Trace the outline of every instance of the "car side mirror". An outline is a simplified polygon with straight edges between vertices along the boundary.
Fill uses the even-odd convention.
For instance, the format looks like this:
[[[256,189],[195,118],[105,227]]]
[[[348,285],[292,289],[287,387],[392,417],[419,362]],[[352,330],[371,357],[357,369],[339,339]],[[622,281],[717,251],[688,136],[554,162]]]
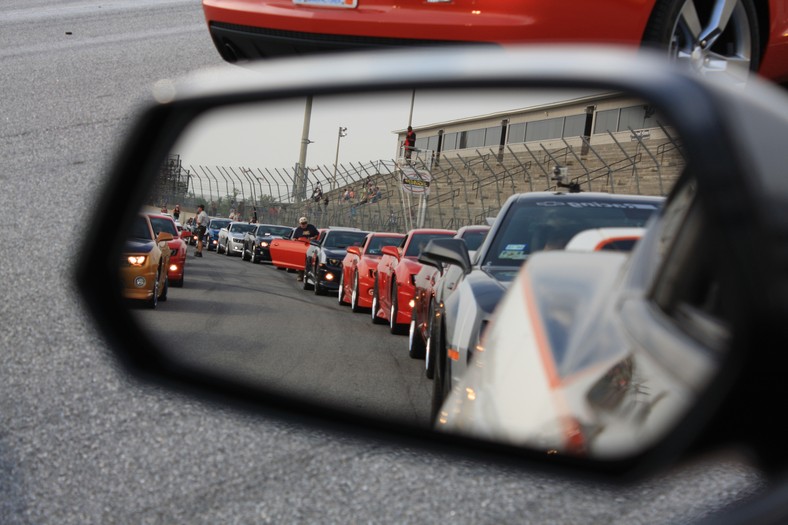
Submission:
[[[350,246],[347,248],[347,252],[354,255],[359,256],[361,256],[361,248],[357,246]]]
[[[398,247],[392,246],[384,246],[382,249],[382,254],[387,255],[394,257],[398,260],[400,259],[401,255],[400,249]]]
[[[469,273],[472,265],[466,243],[462,239],[450,238],[444,239],[431,239],[422,251],[422,256],[430,260],[440,264],[453,264],[459,266],[465,274]]]
[[[748,419],[747,408],[786,396],[782,370],[788,312],[786,186],[782,175],[788,162],[788,104],[784,93],[755,79],[742,90],[676,70],[661,57],[645,51],[585,47],[459,48],[324,56],[251,64],[236,72],[199,71],[182,81],[157,85],[155,100],[140,112],[115,160],[84,241],[75,277],[87,307],[125,370],[139,379],[205,398],[389,442],[405,442],[428,450],[606,479],[650,473],[705,447],[735,440],[748,444],[765,463],[783,449],[779,418]],[[409,277],[383,284],[371,268],[357,275],[293,276],[261,265],[235,265],[229,257],[187,260],[186,283],[153,310],[130,307],[119,269],[134,220],[144,206],[168,201],[151,189],[181,192],[173,202],[198,204],[212,196],[247,199],[288,225],[309,212],[308,190],[317,181],[334,193],[320,223],[399,233],[424,226],[454,229],[498,216],[482,248],[493,255],[476,274],[462,239],[432,239],[421,254],[426,264],[454,264],[472,279],[490,278],[479,296],[506,291],[511,323],[501,322],[501,309],[470,324],[445,325],[432,336],[435,377],[445,382],[452,404],[431,407],[432,380],[425,377],[426,362],[409,355],[403,340],[374,330],[384,323],[395,334],[416,316]],[[569,253],[531,254],[530,224],[558,210],[580,222],[589,211],[610,210],[635,222],[645,216],[637,204],[611,205],[603,196],[641,191],[667,196],[667,213],[657,215],[631,255]],[[517,400],[519,413],[494,435],[478,431],[495,411],[483,410],[491,384],[466,384],[482,362],[514,383],[544,387],[536,397],[496,397]],[[178,306],[204,304],[209,294],[234,330],[209,336],[187,324],[170,337]],[[318,168],[316,158],[336,169],[337,121],[369,139],[358,148],[364,155],[383,142],[388,153],[354,164],[354,171]],[[199,157],[203,163],[246,164],[230,185],[162,168],[172,156]],[[458,287],[425,309],[431,317],[413,330],[475,310],[474,301],[459,302]],[[346,188],[356,188],[369,176],[386,186],[383,200],[349,208],[338,196]],[[306,313],[322,325],[315,331],[239,331],[245,316],[266,315],[266,326],[285,326]],[[412,112],[424,144],[408,158],[394,153]],[[691,248],[703,237],[716,269],[704,280]],[[565,190],[550,177],[559,158],[567,180],[582,190],[569,205]],[[215,270],[240,282],[266,283],[216,294]],[[454,331],[474,337],[474,360],[459,360]],[[508,215],[510,198],[539,192],[547,199]],[[633,270],[624,284],[642,292],[611,299],[625,260]],[[342,321],[357,311],[372,312],[369,332]],[[513,440],[507,430],[532,423],[543,416],[529,440]],[[454,420],[453,432],[438,432],[453,406],[469,419]],[[504,347],[527,362],[490,365]],[[287,174],[265,164],[282,152]],[[595,330],[603,315],[615,316],[607,330]],[[400,259],[400,249],[387,245],[382,252]],[[509,327],[532,327],[512,339]],[[342,156],[350,155],[350,135],[342,144]],[[512,238],[495,232],[512,223]],[[231,353],[214,341],[234,341]],[[393,120],[383,120],[383,109],[393,108]],[[650,397],[659,384],[663,398]]]

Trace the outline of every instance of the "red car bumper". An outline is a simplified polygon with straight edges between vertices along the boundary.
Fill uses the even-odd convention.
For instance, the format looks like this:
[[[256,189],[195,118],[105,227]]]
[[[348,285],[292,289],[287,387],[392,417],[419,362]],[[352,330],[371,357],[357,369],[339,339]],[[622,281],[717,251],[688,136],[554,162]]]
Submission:
[[[467,42],[502,44],[528,42],[590,42],[639,46],[655,0],[599,0],[591,2],[532,0],[455,0],[451,2],[426,3],[422,0],[358,0],[358,6],[352,9],[296,5],[292,0],[203,0],[204,13],[217,49],[227,61],[347,49]]]

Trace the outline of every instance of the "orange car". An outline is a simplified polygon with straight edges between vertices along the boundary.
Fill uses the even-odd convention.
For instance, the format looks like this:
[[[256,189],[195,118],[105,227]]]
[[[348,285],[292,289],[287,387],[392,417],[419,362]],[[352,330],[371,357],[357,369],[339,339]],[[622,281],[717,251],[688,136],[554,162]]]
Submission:
[[[398,246],[405,237],[405,234],[386,232],[374,232],[368,234],[360,247],[354,246],[348,247],[346,255],[342,262],[342,269],[338,299],[340,305],[350,305],[353,312],[358,312],[371,307],[376,270],[382,254],[383,246]]]
[[[515,44],[520,43],[588,43],[626,45],[636,48],[645,45],[668,49],[671,56],[705,72],[725,72],[738,77],[750,70],[759,70],[762,75],[782,83],[788,82],[788,0],[627,0],[597,0],[592,2],[520,0],[202,0],[205,18],[215,45],[221,56],[229,62],[278,56],[353,49],[465,43]]]
[[[417,259],[422,248],[431,240],[437,238],[452,237],[458,232],[454,230],[438,229],[415,229],[409,231],[398,247],[386,246],[382,248],[382,256],[377,267],[373,289],[371,316],[373,323],[382,323],[388,321],[391,333],[397,334],[404,333],[410,322],[415,290],[414,279],[422,265]]]
[[[168,290],[168,278],[166,269],[169,264],[171,251],[167,243],[173,239],[171,234],[165,232],[155,235],[148,215],[139,214],[134,221],[123,250],[119,275],[123,288],[123,294],[126,299],[144,301],[149,308],[156,308],[159,301],[166,301]]]

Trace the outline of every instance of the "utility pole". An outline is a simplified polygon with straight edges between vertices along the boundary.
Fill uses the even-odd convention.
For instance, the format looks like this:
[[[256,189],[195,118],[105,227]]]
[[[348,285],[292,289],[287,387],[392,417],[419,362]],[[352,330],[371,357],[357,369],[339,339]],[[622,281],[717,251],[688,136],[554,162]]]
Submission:
[[[339,150],[340,144],[340,139],[347,136],[347,128],[340,126],[338,130],[338,134],[336,152],[333,174],[332,181],[331,190],[334,190],[336,186],[336,177],[337,171]]]
[[[299,161],[296,167],[296,171],[294,179],[295,199],[297,203],[304,199],[306,194],[307,174],[306,163],[307,145],[314,142],[308,139],[311,119],[312,99],[311,95],[306,98],[304,121],[301,142]]]

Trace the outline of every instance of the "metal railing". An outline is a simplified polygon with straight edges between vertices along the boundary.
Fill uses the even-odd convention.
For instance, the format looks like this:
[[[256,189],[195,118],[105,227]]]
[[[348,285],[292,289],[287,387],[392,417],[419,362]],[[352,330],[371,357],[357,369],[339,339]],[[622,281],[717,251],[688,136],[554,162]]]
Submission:
[[[508,197],[514,193],[561,189],[554,170],[560,167],[564,182],[577,184],[582,190],[618,193],[665,194],[682,169],[684,161],[680,143],[665,128],[654,128],[648,133],[632,130],[617,134],[609,133],[604,143],[595,136],[595,144],[583,137],[507,145],[503,148],[471,149],[443,152],[439,155],[427,150],[413,152],[411,159],[387,159],[310,167],[306,175],[306,196],[294,195],[296,177],[295,168],[265,168],[242,166],[213,166],[180,164],[180,173],[173,174],[172,161],[168,166],[167,178],[180,183],[156,186],[167,189],[149,197],[153,206],[180,204],[182,209],[195,208],[198,203],[204,203],[210,216],[227,216],[233,211],[248,220],[256,210],[259,223],[295,224],[300,216],[307,215],[316,226],[353,226],[368,230],[403,231],[415,227],[459,228],[463,225],[485,223],[488,217],[495,216]],[[429,174],[428,192],[418,194],[406,192],[402,183],[403,167]],[[319,201],[310,197],[318,187],[323,192]]]

